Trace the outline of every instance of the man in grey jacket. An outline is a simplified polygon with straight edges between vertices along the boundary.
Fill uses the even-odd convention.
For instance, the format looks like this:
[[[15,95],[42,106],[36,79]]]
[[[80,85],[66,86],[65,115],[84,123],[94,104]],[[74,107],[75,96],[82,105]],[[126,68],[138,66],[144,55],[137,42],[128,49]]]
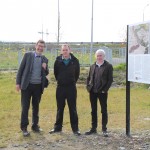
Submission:
[[[108,91],[112,83],[113,79],[113,68],[111,64],[105,60],[104,61],[105,55],[105,51],[101,49],[100,49],[95,52],[96,61],[90,68],[89,74],[87,78],[87,81],[86,86],[89,93],[91,106],[92,112],[91,111],[92,119],[92,128],[87,132],[84,134],[89,135],[97,132],[97,99],[99,99],[101,107],[102,119],[102,131],[104,136],[106,137],[108,136],[107,131],[107,124],[108,120],[107,107],[107,103]]]
[[[30,134],[27,129],[27,127],[29,123],[28,117],[28,113],[30,105],[30,100],[32,96],[32,127],[31,127],[34,132],[40,132],[41,130],[38,124],[39,120],[39,105],[41,98],[47,79],[46,78],[46,74],[47,76],[49,72],[48,67],[48,59],[43,55],[42,54],[44,50],[45,46],[45,42],[42,40],[40,40],[36,43],[35,48],[36,48],[35,52],[31,52],[25,53],[19,68],[16,79],[16,89],[17,91],[21,90],[21,104],[22,108],[21,117],[21,122],[20,127],[23,133],[23,136],[29,136]]]

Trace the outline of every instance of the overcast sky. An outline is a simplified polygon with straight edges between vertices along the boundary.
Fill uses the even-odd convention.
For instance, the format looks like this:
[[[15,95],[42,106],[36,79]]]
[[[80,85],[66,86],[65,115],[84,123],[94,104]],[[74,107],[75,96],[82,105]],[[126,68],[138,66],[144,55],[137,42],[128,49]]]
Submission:
[[[43,26],[43,31],[49,33],[49,35],[44,34],[43,37],[44,40],[50,42],[55,42],[57,41],[58,7],[58,0],[1,0],[0,19],[1,19],[0,26],[0,41],[19,41],[34,42],[43,36],[37,32],[42,32],[42,24]],[[94,4],[93,13],[93,42],[109,42],[122,41],[125,37],[126,26],[129,24],[139,23],[143,21],[143,13],[145,21],[150,21],[150,0],[93,0]],[[91,42],[91,24],[92,0],[59,0],[60,10],[60,41],[65,42],[75,41],[76,42]],[[149,6],[145,5],[149,4]]]

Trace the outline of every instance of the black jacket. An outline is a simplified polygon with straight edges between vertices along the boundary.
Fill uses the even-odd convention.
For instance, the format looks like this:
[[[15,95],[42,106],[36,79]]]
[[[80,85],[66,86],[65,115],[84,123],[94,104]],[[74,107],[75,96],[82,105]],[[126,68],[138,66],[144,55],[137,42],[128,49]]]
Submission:
[[[71,59],[68,65],[67,66],[63,63],[62,56],[63,55],[61,55],[57,57],[55,62],[54,65],[54,74],[57,81],[57,84],[61,86],[64,86],[75,85],[79,77],[80,72],[80,68],[78,59],[72,54],[69,55],[71,55]]]
[[[104,61],[104,62],[102,66],[101,66],[103,70],[102,71],[102,72],[99,77],[100,79],[100,88],[99,86],[98,91],[99,93],[103,91],[106,93],[107,93],[113,81],[113,68],[111,64],[105,60]],[[95,69],[96,63],[94,63],[90,68],[89,74],[87,78],[86,87],[88,91],[89,92],[90,92],[93,86],[93,80]]]

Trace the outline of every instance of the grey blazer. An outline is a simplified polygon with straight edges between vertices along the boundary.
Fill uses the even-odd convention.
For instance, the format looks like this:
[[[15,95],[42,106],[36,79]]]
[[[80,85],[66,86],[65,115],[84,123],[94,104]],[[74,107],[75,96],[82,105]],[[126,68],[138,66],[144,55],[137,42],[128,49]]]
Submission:
[[[34,52],[28,52],[27,54],[26,52],[23,58],[19,68],[18,71],[16,79],[16,84],[17,84],[21,85],[21,89],[24,90],[26,89],[29,84],[30,77],[32,69],[33,63],[34,58],[35,56]],[[41,76],[42,74],[42,93],[44,89],[44,77],[49,74],[48,65],[48,60],[44,55],[40,56],[42,57],[42,64],[43,62],[47,64],[46,70],[42,69],[41,69],[42,71]],[[42,66],[38,66],[40,67],[42,68]]]

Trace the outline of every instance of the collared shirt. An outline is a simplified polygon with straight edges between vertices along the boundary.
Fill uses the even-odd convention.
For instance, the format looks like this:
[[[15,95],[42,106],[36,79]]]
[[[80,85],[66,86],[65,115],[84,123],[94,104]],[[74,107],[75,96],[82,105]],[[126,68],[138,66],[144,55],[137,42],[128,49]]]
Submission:
[[[97,61],[96,64],[99,68],[100,67],[101,67],[102,64],[103,66],[104,60],[100,65]]]
[[[67,66],[69,63],[71,59],[71,55],[68,59],[66,59],[62,56],[63,63]]]
[[[35,52],[34,53],[35,57],[41,57],[41,55],[40,55]]]
[[[65,59],[62,54],[62,60]],[[67,59],[71,59],[71,54],[70,57]]]

